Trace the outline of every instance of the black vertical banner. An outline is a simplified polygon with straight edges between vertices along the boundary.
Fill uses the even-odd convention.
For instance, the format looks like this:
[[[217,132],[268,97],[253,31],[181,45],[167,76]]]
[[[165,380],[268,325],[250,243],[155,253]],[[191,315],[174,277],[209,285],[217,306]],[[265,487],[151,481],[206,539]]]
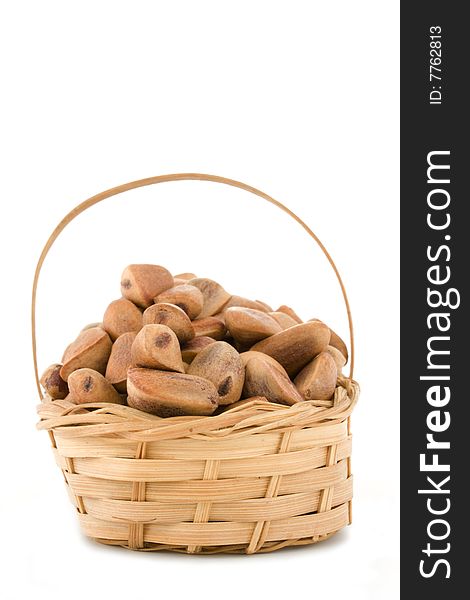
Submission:
[[[470,480],[470,317],[468,310],[470,267],[470,195],[465,182],[470,172],[469,137],[470,107],[465,95],[469,87],[470,27],[465,16],[468,6],[466,2],[429,0],[422,2],[401,2],[401,355],[401,598],[449,599],[468,597],[468,551],[466,541],[470,534],[469,488]]]

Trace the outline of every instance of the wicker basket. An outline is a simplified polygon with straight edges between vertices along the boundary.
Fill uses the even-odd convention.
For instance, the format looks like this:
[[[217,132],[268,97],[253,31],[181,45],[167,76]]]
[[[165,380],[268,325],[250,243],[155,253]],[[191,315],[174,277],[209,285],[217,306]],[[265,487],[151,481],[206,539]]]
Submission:
[[[41,399],[38,428],[49,432],[55,459],[64,476],[69,495],[75,507],[84,534],[102,543],[149,551],[162,549],[191,553],[240,552],[248,554],[321,541],[351,523],[352,480],[350,463],[351,449],[350,416],[358,397],[358,384],[353,381],[354,351],[352,323],[347,296],[339,274],[329,254],[314,233],[290,210],[262,192],[239,182],[211,175],[178,174],[140,180],[104,192],[85,201],[68,214],[53,232],[39,259],[33,285],[32,310],[33,354],[37,386]],[[89,207],[111,196],[142,186],[176,180],[203,180],[227,184],[246,190],[276,205],[295,219],[320,246],[337,275],[347,308],[351,341],[351,368],[349,377],[339,377],[333,400],[319,406],[307,401],[289,407],[256,401],[212,417],[174,417],[164,419],[124,406],[101,403],[76,406],[66,401],[43,398],[39,383],[36,352],[35,317],[36,288],[43,261],[58,235],[71,220]]]

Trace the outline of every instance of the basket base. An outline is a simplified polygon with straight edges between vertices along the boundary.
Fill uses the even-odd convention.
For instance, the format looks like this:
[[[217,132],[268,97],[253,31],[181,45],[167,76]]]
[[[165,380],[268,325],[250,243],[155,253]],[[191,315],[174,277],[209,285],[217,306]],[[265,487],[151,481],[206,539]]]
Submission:
[[[219,554],[223,553],[228,554],[247,554],[247,545],[227,546],[221,546],[203,547],[194,552],[188,552],[187,546],[173,546],[161,544],[146,543],[146,546],[142,548],[134,548],[125,543],[115,540],[110,540],[99,538],[94,538],[86,536],[90,540],[105,545],[117,546],[125,549],[143,552],[154,552],[159,551],[176,552],[182,554],[191,554],[204,555]],[[266,544],[258,550],[254,554],[266,553],[290,547],[299,546],[312,545],[327,540],[343,529],[324,535],[296,540],[290,540],[279,542],[273,542]]]

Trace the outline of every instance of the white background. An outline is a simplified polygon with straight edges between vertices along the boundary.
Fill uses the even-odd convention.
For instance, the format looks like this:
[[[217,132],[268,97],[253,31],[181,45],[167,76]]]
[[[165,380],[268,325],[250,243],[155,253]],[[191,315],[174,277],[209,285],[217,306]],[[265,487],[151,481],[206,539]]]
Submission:
[[[320,597],[383,600],[398,597],[399,495],[398,237],[398,1],[89,2],[41,1],[2,3],[0,21],[1,83],[1,198],[3,428],[1,432],[2,598],[62,599],[151,597],[232,598]],[[197,557],[160,553],[138,553],[96,545],[82,537],[45,434],[35,431],[37,401],[30,349],[29,306],[33,270],[43,244],[59,220],[80,201],[114,185],[152,175],[184,171],[213,173],[244,181],[274,196],[302,217],[326,244],[343,275],[355,319],[357,351],[355,376],[363,391],[353,419],[354,524],[325,543],[266,555]],[[38,296],[40,369],[60,359],[64,347],[86,322],[99,320],[108,302],[119,296],[119,274],[126,264],[137,261],[162,263],[174,272],[189,270],[217,279],[231,292],[294,306],[304,319],[319,316],[346,338],[347,328],[339,288],[325,260],[300,227],[275,208],[243,192],[210,184],[173,183],[122,195],[93,208],[67,228],[46,262]]]

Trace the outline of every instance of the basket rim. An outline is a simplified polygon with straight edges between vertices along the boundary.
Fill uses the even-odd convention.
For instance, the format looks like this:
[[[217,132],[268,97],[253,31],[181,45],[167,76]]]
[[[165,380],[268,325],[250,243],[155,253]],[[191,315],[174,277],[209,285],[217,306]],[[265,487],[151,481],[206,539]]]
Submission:
[[[180,416],[163,418],[126,406],[108,403],[90,403],[77,405],[65,400],[53,400],[48,398],[36,408],[40,420],[36,426],[38,430],[54,431],[58,430],[72,437],[78,437],[120,435],[141,442],[201,435],[220,438],[229,435],[241,435],[274,431],[279,432],[294,428],[313,427],[342,421],[349,418],[358,400],[360,388],[357,382],[345,377],[338,377],[337,385],[331,406],[317,406],[314,401],[305,401],[289,406],[256,400],[214,416]]]

